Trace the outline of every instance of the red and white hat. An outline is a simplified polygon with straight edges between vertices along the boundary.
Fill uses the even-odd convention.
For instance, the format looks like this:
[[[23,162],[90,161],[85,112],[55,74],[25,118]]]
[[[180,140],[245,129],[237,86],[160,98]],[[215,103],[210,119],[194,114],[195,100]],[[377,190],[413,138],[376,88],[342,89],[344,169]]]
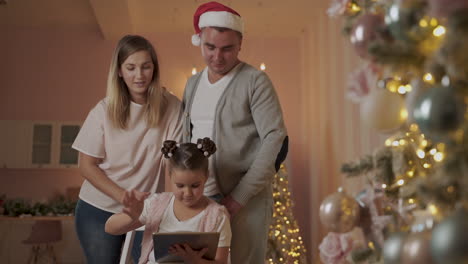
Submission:
[[[243,33],[243,29],[244,25],[241,16],[236,11],[228,7],[217,2],[213,1],[200,5],[196,11],[194,15],[194,25],[195,33],[192,37],[192,45],[199,46],[201,42],[200,37],[200,33],[202,28],[207,27],[220,27],[227,28]]]

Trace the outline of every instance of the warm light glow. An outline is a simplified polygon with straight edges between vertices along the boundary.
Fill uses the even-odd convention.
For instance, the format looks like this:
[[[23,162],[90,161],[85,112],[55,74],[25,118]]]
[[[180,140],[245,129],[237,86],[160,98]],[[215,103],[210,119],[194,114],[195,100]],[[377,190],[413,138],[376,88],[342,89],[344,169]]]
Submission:
[[[431,18],[430,21],[430,25],[434,27],[436,27],[438,24],[438,22],[436,18]]]
[[[405,86],[404,85],[400,85],[398,88],[398,93],[401,94],[405,94],[406,92]]]
[[[436,152],[438,153],[434,154],[434,160],[437,162],[441,162],[444,158],[444,154],[440,152]]]
[[[424,19],[422,19],[419,21],[419,25],[422,27],[427,27],[429,24],[427,20],[423,18]]]
[[[405,181],[402,179],[401,179],[397,181],[397,184],[400,186],[404,185]]]
[[[424,73],[423,80],[426,82],[432,84],[434,83],[434,78],[432,74],[430,73],[426,73],[425,75]]]
[[[446,31],[445,27],[439,25],[439,26],[436,27],[433,31],[433,35],[437,37],[439,37],[443,36],[446,32]]]
[[[425,158],[425,152],[423,150],[419,149],[416,151],[418,157],[421,159]]]
[[[391,139],[387,139],[385,142],[386,147],[387,146],[391,146],[392,144],[392,140]]]
[[[426,147],[428,145],[428,141],[427,140],[423,140],[421,143],[421,146]],[[421,134],[422,137],[425,137],[423,136],[425,135]]]
[[[412,123],[409,128],[411,132],[412,131],[413,132],[417,132],[419,128],[418,128],[417,124],[413,123]]]
[[[415,200],[411,198],[408,200],[408,203],[413,204],[415,203]]]
[[[261,63],[260,68],[262,71],[266,70],[266,66],[265,63]]]
[[[354,12],[359,12],[361,9],[356,3],[352,3],[351,8]]]
[[[196,67],[193,67],[192,70],[192,75],[193,75],[197,74],[197,70]]]
[[[439,211],[437,207],[435,205],[431,204],[429,204],[427,208],[428,208],[428,209],[431,213],[433,215],[437,215]]]
[[[382,184],[382,188],[385,189],[387,188],[387,185],[386,184]]]
[[[405,109],[401,109],[400,112],[400,116],[401,120],[406,120],[408,117],[408,113],[406,109],[405,107]]]

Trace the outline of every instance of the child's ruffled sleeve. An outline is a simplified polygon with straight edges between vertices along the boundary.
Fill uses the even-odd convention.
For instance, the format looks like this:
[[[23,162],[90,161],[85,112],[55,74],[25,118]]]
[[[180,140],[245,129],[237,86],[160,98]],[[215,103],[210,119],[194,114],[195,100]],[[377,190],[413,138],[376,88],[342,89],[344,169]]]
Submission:
[[[151,216],[150,211],[158,195],[158,194],[155,193],[144,200],[144,206],[142,212],[142,213],[139,218],[139,220],[142,224],[146,225],[148,222],[148,221]]]

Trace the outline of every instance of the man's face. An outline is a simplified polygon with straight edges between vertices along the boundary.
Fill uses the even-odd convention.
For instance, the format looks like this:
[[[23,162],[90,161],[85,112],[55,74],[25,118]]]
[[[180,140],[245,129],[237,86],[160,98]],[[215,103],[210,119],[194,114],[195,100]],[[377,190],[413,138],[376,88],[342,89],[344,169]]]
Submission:
[[[242,40],[238,32],[231,30],[226,30],[221,32],[214,28],[207,27],[202,30],[201,39],[201,49],[203,57],[211,75],[217,79],[218,79],[227,74],[238,62],[238,54],[241,48]]]

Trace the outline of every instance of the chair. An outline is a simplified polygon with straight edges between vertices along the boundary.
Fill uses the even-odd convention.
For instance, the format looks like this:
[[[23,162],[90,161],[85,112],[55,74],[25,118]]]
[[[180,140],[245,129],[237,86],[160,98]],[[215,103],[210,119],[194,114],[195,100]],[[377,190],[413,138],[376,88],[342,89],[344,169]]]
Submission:
[[[58,242],[62,240],[62,228],[60,220],[36,220],[33,225],[29,237],[21,243],[32,245],[31,252],[27,263],[37,263],[45,257],[45,263],[57,263],[57,258],[54,251],[52,244]],[[44,249],[41,248],[42,245],[46,245]]]
[[[144,224],[143,226],[137,229],[127,232],[126,235],[124,243],[122,248],[120,260],[119,264],[126,264],[130,263],[132,249],[133,247],[133,242],[135,237],[136,231],[144,231],[145,227]]]

